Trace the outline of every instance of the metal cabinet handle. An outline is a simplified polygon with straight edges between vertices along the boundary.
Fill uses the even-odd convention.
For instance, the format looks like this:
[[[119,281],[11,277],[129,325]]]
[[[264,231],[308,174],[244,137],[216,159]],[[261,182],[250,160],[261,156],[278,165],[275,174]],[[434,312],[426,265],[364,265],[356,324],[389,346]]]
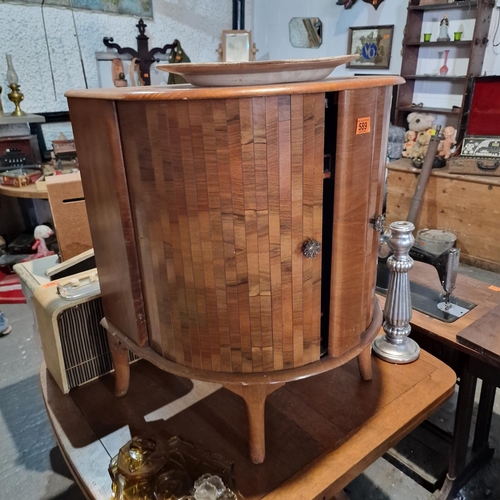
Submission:
[[[317,240],[311,239],[307,239],[303,244],[302,249],[303,255],[307,258],[313,258],[317,256],[320,252],[321,250],[321,244]]]

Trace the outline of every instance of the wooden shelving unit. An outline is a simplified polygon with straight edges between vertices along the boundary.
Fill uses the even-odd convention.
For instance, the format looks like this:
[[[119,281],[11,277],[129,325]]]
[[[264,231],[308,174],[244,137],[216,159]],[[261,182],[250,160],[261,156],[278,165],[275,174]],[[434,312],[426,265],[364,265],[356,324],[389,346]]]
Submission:
[[[427,5],[410,5],[410,10],[422,11],[429,10],[440,10],[444,9],[448,10],[453,9],[469,9],[476,8],[480,2],[476,1],[457,1],[451,4],[444,2],[439,4]]]
[[[407,126],[407,113],[414,111],[428,112],[456,117],[458,130],[457,137],[459,141],[462,137],[465,129],[464,110],[465,97],[469,92],[473,78],[480,75],[486,47],[492,12],[495,4],[494,0],[462,1],[429,5],[419,5],[419,0],[410,0],[403,44],[403,52],[401,74],[406,79],[406,83],[398,87],[395,115],[395,123],[400,126]],[[424,26],[424,15],[426,11],[440,11],[444,13],[454,9],[459,9],[471,12],[469,17],[475,19],[473,33],[470,39],[457,41],[435,41],[425,42],[421,40]],[[420,49],[439,48],[446,49],[459,48],[463,51],[469,48],[466,74],[460,75],[438,75],[418,74],[419,62],[424,56]],[[443,82],[447,82],[462,85],[462,103],[457,113],[449,107],[435,106],[421,98],[414,98],[415,87],[418,81],[429,81],[431,86]],[[412,106],[416,101],[423,102],[423,107]],[[450,29],[450,35],[453,39],[453,34]]]
[[[445,42],[437,41],[426,42],[424,41],[417,40],[415,41],[405,41],[404,44],[407,45],[418,45],[424,47],[442,47],[463,46],[467,46],[469,45],[474,41],[470,40],[465,40]]]
[[[424,112],[437,114],[454,115],[458,115],[460,110],[454,110],[450,108],[427,107],[413,106],[402,106],[397,108],[397,110],[403,112],[408,112],[408,113],[417,111],[418,112]]]
[[[446,81],[463,80],[468,77],[465,75],[458,75],[460,76],[452,75],[448,75],[444,76],[440,75],[401,75],[407,80],[437,80]]]

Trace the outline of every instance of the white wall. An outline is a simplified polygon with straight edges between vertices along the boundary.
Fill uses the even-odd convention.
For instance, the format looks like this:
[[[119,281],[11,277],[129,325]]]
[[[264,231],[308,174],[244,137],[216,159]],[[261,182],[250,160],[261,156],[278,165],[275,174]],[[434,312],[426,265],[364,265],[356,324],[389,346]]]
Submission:
[[[347,54],[347,35],[349,27],[379,25],[394,25],[394,35],[390,68],[386,70],[372,70],[348,69],[344,66],[334,70],[333,77],[358,73],[370,73],[399,74],[401,67],[401,54],[403,35],[407,14],[407,0],[385,0],[376,11],[371,5],[359,0],[348,10],[336,5],[334,0],[254,0],[254,40],[259,48],[258,59],[289,59],[332,56]],[[288,23],[292,17],[319,17],[323,24],[323,44],[317,49],[304,49],[292,47],[289,41]],[[500,9],[494,9],[490,32],[490,43],[485,56],[484,70],[488,74],[500,74],[500,57],[493,52],[492,41]],[[495,49],[500,55],[500,47]],[[497,36],[497,42],[500,37],[500,32]],[[451,25],[450,34],[453,30]]]
[[[84,88],[85,84],[76,35],[78,34],[87,81],[89,87],[98,87],[97,65],[94,52],[107,50],[102,41],[104,36],[113,37],[117,44],[136,48],[137,18],[130,16],[121,16],[102,13],[50,7],[44,7],[43,11],[46,27],[46,36],[44,31],[41,7],[0,3],[0,85],[4,88],[2,99],[5,111],[13,110],[13,106],[7,98],[6,65],[4,52],[12,54],[14,64],[25,99],[21,106],[27,113],[61,111],[68,109],[64,94],[67,89]],[[232,0],[153,0],[153,19],[144,19],[147,25],[146,33],[150,38],[150,47],[173,42],[175,38],[179,40],[192,61],[217,61],[216,51],[222,30],[232,28]],[[246,15],[246,28],[252,29],[252,0],[247,0]],[[51,54],[54,84],[52,78],[48,57],[48,50]]]
[[[394,25],[394,35],[391,62],[389,70],[347,69],[344,65],[333,72],[335,76],[358,73],[370,73],[399,74],[401,63],[401,45],[407,10],[407,3],[403,0],[387,0],[381,4],[377,10],[372,6],[360,0],[349,10],[335,4],[335,0],[254,0],[254,39],[259,50],[258,59],[288,59],[335,56],[347,54],[347,34],[349,26]],[[292,17],[319,17],[323,24],[323,44],[317,49],[294,48],[290,45],[288,24]]]
[[[84,88],[85,84],[80,59],[76,34],[80,43],[87,80],[89,87],[98,87],[97,65],[94,52],[106,50],[101,40],[105,36],[113,36],[116,42],[123,46],[136,46],[136,17],[47,7],[43,9],[46,26],[47,42],[43,28],[42,9],[38,6],[0,3],[0,84],[3,88],[2,99],[6,111],[14,108],[7,98],[5,53],[11,53],[25,99],[22,106],[25,111],[34,112],[62,111],[68,109],[63,93],[70,88]],[[399,74],[401,65],[401,44],[407,12],[407,2],[403,0],[385,0],[376,11],[371,5],[359,0],[349,11],[335,4],[335,0],[246,0],[246,29],[253,29],[253,38],[259,50],[257,59],[305,58],[346,54],[347,50],[347,31],[350,26],[395,24],[391,63],[389,70],[352,70],[342,67],[335,70],[334,75],[340,75],[367,72],[372,73]],[[192,61],[215,61],[217,57],[215,50],[220,40],[221,30],[231,28],[232,14],[232,0],[153,0],[154,19],[146,19],[151,46],[158,46],[179,39]],[[292,47],[289,41],[288,24],[292,17],[319,17],[323,23],[323,45],[317,49],[302,49]],[[488,74],[500,74],[500,56],[496,55],[490,42],[483,67]],[[494,29],[499,17],[499,9],[495,9],[489,39],[493,40]],[[55,90],[48,60],[48,49],[51,55]]]
[[[489,42],[487,46],[483,64],[484,69],[488,75],[500,75],[500,45],[497,47],[493,47],[493,43],[500,43],[500,27],[498,27],[500,20],[500,8],[495,8],[492,16],[489,34]],[[497,27],[499,28],[495,39],[494,38]]]

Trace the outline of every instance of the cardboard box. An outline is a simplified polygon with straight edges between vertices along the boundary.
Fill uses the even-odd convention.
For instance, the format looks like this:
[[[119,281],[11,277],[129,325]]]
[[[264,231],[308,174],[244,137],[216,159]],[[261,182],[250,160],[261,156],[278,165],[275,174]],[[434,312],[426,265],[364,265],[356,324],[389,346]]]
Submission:
[[[93,247],[90,232],[83,190],[81,182],[80,173],[75,173],[46,177],[47,190],[62,260],[64,261]]]

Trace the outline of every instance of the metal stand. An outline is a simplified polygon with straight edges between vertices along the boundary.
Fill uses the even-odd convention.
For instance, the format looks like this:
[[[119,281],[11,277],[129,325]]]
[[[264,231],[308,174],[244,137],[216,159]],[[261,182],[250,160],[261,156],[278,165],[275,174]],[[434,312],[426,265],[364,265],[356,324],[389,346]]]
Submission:
[[[411,330],[410,322],[412,314],[411,298],[408,273],[413,266],[413,260],[408,253],[414,242],[412,233],[415,228],[411,222],[399,221],[390,224],[391,236],[388,242],[393,254],[387,261],[387,265],[391,271],[384,311],[384,322],[383,327],[385,335],[376,338],[373,344],[373,352],[380,358],[391,363],[400,364],[410,363],[418,359],[420,352],[418,344],[412,339],[408,338]]]
[[[137,40],[137,50],[129,47],[122,48],[121,46],[115,43],[112,37],[103,37],[103,43],[109,48],[116,49],[119,54],[128,54],[137,59],[139,66],[141,77],[145,85],[150,85],[150,67],[152,63],[157,62],[153,56],[158,53],[165,54],[168,50],[175,49],[179,43],[176,39],[173,44],[167,44],[160,48],[160,47],[149,49],[148,44],[149,37],[145,33],[146,24],[144,22],[142,18],[141,18],[136,26],[139,30],[139,34],[136,38]]]

